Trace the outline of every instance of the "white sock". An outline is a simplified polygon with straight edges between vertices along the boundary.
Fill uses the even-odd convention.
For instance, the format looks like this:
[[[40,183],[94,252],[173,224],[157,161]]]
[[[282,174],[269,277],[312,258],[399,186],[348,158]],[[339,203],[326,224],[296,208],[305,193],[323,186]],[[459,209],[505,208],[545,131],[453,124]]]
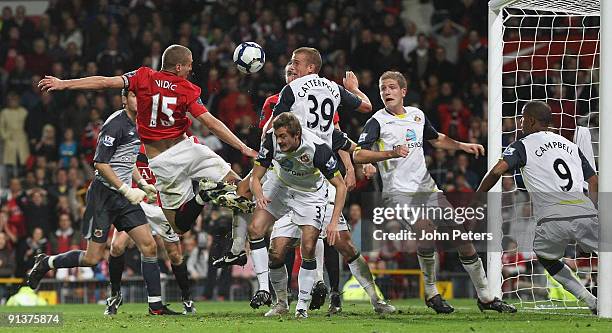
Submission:
[[[425,295],[426,301],[439,293],[436,286],[436,277],[437,257],[437,253],[434,251],[432,255],[423,255],[417,252],[418,261],[422,272],[424,277],[424,288]]]
[[[233,241],[231,249],[231,254],[237,255],[245,249],[246,238],[247,234],[247,221],[251,221],[252,214],[239,213],[235,213],[232,223],[232,239]]]
[[[278,302],[281,303],[288,304],[288,296],[287,292],[288,276],[287,270],[285,265],[280,266],[282,267],[276,268],[270,268],[270,272],[269,274],[272,285],[277,297]]]
[[[359,255],[358,258],[349,263],[349,267],[352,274],[357,280],[361,286],[366,292],[369,295],[371,303],[374,304],[379,300],[378,296],[376,292],[376,286],[371,272],[368,265],[363,256]]]
[[[564,267],[552,277],[558,282],[568,291],[573,295],[580,300],[586,302],[589,308],[593,309],[597,308],[597,298],[586,289],[575,277],[572,271],[568,266],[564,264]]]
[[[259,284],[259,290],[264,290],[269,292],[269,282],[268,253],[266,247],[256,248],[258,249],[251,250],[251,257],[253,261],[254,271],[256,273]],[[255,242],[265,242],[262,238],[261,240]],[[253,242],[250,243],[253,244]]]
[[[317,265],[316,272],[317,270],[316,280],[314,281],[323,281],[324,279],[324,243],[323,239],[319,238],[317,241],[315,251],[315,256]]]
[[[296,307],[296,311],[301,309],[303,310],[307,310],[312,297],[311,293],[313,286],[315,282],[316,274],[316,261],[314,258],[310,259],[306,259],[302,258],[302,263],[299,271],[298,278],[298,288],[299,286],[298,301]]]
[[[476,255],[476,259],[468,259],[464,262],[462,258],[461,261],[464,268],[468,273],[476,290],[478,297],[482,303],[488,303],[494,300],[491,294],[489,289],[488,282],[483,266],[481,258]]]

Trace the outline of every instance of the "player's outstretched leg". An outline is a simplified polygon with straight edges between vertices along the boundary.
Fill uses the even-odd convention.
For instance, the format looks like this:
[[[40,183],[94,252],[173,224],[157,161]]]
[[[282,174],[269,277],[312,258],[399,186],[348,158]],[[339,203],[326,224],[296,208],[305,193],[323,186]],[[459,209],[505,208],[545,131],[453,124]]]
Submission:
[[[571,269],[560,260],[551,260],[538,256],[538,260],[545,268],[552,277],[562,285],[564,289],[568,291],[578,299],[586,302],[589,308],[593,314],[597,314],[597,298],[584,287],[575,277]]]
[[[443,299],[439,293],[436,286],[436,270],[438,258],[437,259],[437,254],[433,248],[419,248],[417,251],[417,258],[424,278],[425,304],[437,313],[450,313],[454,312],[454,308]]]
[[[171,242],[164,240],[163,243],[171,263],[172,270],[175,277],[175,279],[181,290],[181,298],[183,305],[183,314],[195,314],[196,310],[191,293],[191,283],[185,260],[184,260],[181,247],[179,241]]]
[[[179,315],[180,313],[172,310],[162,303],[161,292],[160,272],[157,255],[157,245],[152,235],[149,225],[145,224],[136,227],[128,231],[129,236],[133,239],[141,254],[141,268],[147,291],[149,307],[149,314],[154,315]]]
[[[490,292],[488,282],[481,258],[479,257],[473,244],[468,241],[462,242],[458,247],[459,258],[464,268],[468,273],[477,293],[478,298],[477,305],[481,311],[488,310],[493,310],[502,313],[513,313],[517,311],[515,307],[496,297],[493,297]]]
[[[244,266],[247,262],[247,255],[245,250],[245,245],[247,236],[248,222],[252,220],[252,214],[248,214],[237,211],[234,211],[234,215],[232,223],[232,248],[220,258],[213,261],[213,267],[220,268],[235,265]]]
[[[313,310],[320,309],[324,303],[328,293],[328,291],[323,279],[324,267],[324,243],[323,239],[319,238],[316,244],[315,254],[316,262],[316,281],[312,290],[312,298],[309,306],[309,310]]]
[[[111,296],[106,299],[106,308],[103,315],[113,315],[117,314],[119,306],[122,306],[121,283],[122,274],[125,267],[125,248],[130,240],[128,234],[124,232],[115,231],[112,239],[108,264],[109,262],[109,275],[111,287]]]

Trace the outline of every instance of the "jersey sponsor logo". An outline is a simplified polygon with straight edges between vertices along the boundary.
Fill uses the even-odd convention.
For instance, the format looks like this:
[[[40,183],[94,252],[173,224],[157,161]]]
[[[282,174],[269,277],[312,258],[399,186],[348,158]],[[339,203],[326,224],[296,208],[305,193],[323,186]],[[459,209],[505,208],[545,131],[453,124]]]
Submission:
[[[299,158],[299,160],[303,163],[307,164],[310,163],[311,160],[309,155],[306,153],[302,154]]]
[[[408,148],[411,148],[422,147],[422,142],[418,141],[418,138],[415,131],[411,129],[407,129],[405,136],[405,139],[407,143]]]
[[[151,180],[153,175],[151,170],[150,170],[148,166],[146,167],[138,167],[139,171],[140,174],[142,178],[148,181],[149,180]]]
[[[105,135],[102,142],[104,145],[109,147],[113,146],[115,139],[114,137],[107,135]]]
[[[159,88],[168,89],[174,92],[177,86],[177,85],[168,81],[164,80],[154,80],[156,84]]]
[[[505,151],[503,153],[504,156],[512,156],[513,154],[516,149],[512,147],[507,147]]]

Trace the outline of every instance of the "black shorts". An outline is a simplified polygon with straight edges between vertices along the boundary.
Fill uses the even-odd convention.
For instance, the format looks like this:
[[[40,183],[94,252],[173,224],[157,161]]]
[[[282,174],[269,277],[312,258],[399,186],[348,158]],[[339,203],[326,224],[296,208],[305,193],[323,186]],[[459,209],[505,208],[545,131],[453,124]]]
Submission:
[[[129,231],[138,226],[147,224],[146,216],[140,205],[133,205],[122,195],[116,191],[106,187],[100,180],[94,180],[91,184],[87,192],[86,201],[86,208],[82,225],[82,233],[85,239],[100,243],[106,243],[111,224],[119,231]]]

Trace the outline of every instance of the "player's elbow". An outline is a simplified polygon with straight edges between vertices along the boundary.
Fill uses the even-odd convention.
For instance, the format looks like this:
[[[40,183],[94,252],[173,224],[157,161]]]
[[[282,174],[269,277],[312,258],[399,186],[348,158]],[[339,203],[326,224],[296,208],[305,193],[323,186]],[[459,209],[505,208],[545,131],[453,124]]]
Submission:
[[[362,101],[361,105],[359,106],[358,111],[362,113],[369,113],[371,112],[373,108],[370,102],[368,101]]]

